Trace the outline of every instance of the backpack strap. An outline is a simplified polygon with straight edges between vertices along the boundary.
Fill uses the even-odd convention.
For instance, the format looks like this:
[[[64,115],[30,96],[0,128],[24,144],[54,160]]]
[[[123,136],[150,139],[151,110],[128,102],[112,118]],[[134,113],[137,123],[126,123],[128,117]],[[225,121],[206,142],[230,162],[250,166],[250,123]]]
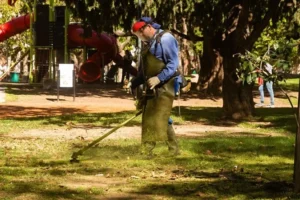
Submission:
[[[170,31],[166,30],[165,30],[161,32],[156,36],[155,41],[156,39],[154,54],[156,54],[156,52],[158,44],[160,44],[161,46],[162,51],[163,53],[163,49],[161,44],[161,38],[163,35],[164,34]]]
[[[156,36],[155,40],[156,40],[154,52],[154,54],[156,54],[157,46],[160,45],[161,47],[162,53],[163,55],[163,47],[161,43],[161,39],[164,34],[166,33],[170,33],[170,31],[166,30],[165,30],[161,32]],[[176,70],[175,74],[171,77],[174,77],[182,74],[180,72],[179,70]],[[163,62],[166,63],[164,57],[165,56],[162,56]]]

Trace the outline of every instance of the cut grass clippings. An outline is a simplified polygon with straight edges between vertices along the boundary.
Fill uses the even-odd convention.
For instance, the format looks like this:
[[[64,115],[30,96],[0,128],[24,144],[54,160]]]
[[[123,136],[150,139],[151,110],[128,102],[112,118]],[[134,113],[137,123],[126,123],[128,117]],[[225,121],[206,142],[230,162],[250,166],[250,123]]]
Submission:
[[[180,118],[173,113],[173,118],[177,125],[193,123],[199,123],[217,126],[223,125],[245,127],[245,131],[239,133],[213,132],[199,133],[199,137],[180,137],[179,142],[181,150],[181,155],[176,157],[167,156],[167,145],[159,142],[155,151],[156,156],[151,159],[139,154],[140,141],[136,139],[106,139],[80,156],[80,163],[69,163],[72,153],[87,145],[91,140],[55,138],[34,138],[10,137],[10,134],[33,129],[42,129],[65,128],[67,123],[71,122],[78,125],[87,123],[94,126],[113,127],[131,117],[135,112],[85,114],[67,115],[67,116],[7,119],[0,121],[1,128],[0,133],[0,198],[7,199],[103,199],[110,197],[117,199],[243,199],[296,199],[300,197],[293,193],[293,177],[294,145],[296,125],[292,110],[288,108],[262,109],[257,109],[257,116],[250,121],[245,121],[230,123],[220,120],[221,108],[198,108],[182,107]],[[139,125],[141,118],[131,121],[127,126]],[[1,137],[4,133],[6,137]]]

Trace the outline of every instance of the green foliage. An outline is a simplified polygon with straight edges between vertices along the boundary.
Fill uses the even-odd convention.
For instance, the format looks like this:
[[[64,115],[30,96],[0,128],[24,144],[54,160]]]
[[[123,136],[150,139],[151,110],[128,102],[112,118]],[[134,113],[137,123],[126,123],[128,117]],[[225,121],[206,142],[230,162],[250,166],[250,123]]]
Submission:
[[[296,55],[294,54],[295,48],[295,44],[290,44],[287,40],[275,41],[270,39],[270,37],[266,37],[262,36],[262,40],[268,40],[270,45],[266,47],[261,44],[257,44],[255,50],[251,51],[253,52],[246,51],[244,55],[238,55],[240,59],[240,63],[239,68],[236,69],[236,73],[238,77],[243,83],[252,84],[258,78],[256,77],[261,77],[265,80],[271,80],[275,82],[283,80],[282,74],[289,72],[292,66],[291,58]],[[265,71],[263,65],[266,63],[270,63],[273,67],[272,75]],[[262,50],[267,50],[263,55]]]
[[[259,69],[261,62],[261,58],[258,56],[248,51],[246,51],[245,55],[239,55],[239,56],[241,60],[239,68],[236,68],[236,72],[237,76],[243,83],[244,84],[251,84],[255,81],[258,76],[256,72],[257,69]]]
[[[99,32],[103,31],[111,33],[121,26],[125,30],[130,30],[133,19],[137,16],[138,9],[138,5],[137,0],[130,0],[120,1],[122,0],[113,1],[91,0],[87,1],[83,0],[73,1],[66,0],[65,2],[70,9],[73,14],[73,18],[81,18],[83,22],[92,25],[93,29],[99,31]]]
[[[300,8],[298,8],[293,17],[294,22],[298,25],[300,26]]]
[[[260,38],[256,42],[252,52],[256,54],[261,55],[268,51],[268,47],[274,47],[269,53],[271,63],[276,63],[274,62],[279,61],[278,66],[281,66],[278,68],[283,68],[286,72],[292,64],[293,58],[297,56],[297,45],[294,45],[298,42],[289,36],[295,31],[290,28],[292,23],[286,18],[282,18],[282,20],[278,21],[274,27],[272,22],[270,26],[264,30]],[[287,61],[284,64],[283,60]]]

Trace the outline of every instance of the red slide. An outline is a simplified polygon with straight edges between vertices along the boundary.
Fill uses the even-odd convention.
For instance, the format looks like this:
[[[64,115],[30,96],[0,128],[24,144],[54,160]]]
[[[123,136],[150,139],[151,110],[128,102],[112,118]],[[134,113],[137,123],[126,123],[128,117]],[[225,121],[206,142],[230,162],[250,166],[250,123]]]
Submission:
[[[68,43],[69,47],[84,46],[95,48],[97,48],[97,52],[92,55],[80,68],[80,70],[78,74],[81,79],[85,81],[91,82],[97,80],[101,75],[101,68],[113,60],[117,61],[118,57],[118,50],[117,43],[115,38],[109,35],[105,34],[99,34],[92,30],[92,36],[88,38],[81,37],[84,35],[84,31],[83,27],[79,24],[70,24],[68,28]]]
[[[113,60],[121,65],[123,60],[122,56],[118,54],[118,50],[117,45],[116,38],[107,34],[101,33],[102,34],[92,31],[92,37],[86,38],[83,37],[84,29],[80,24],[70,24],[68,28],[68,44],[69,48],[81,46],[85,46],[93,48],[97,48],[98,51],[90,57],[88,59],[80,68],[78,75],[81,79],[87,82],[92,82],[100,78],[101,74],[101,68]],[[9,21],[4,24],[0,25],[0,42],[1,42],[19,33],[22,33],[30,27],[30,15],[28,14],[23,16],[15,18]],[[136,75],[135,67],[129,70],[131,74]]]
[[[28,29],[30,26],[30,15],[28,14],[23,16],[15,18],[10,21],[9,21],[4,24],[0,25],[0,42],[1,42],[19,33],[21,33]]]

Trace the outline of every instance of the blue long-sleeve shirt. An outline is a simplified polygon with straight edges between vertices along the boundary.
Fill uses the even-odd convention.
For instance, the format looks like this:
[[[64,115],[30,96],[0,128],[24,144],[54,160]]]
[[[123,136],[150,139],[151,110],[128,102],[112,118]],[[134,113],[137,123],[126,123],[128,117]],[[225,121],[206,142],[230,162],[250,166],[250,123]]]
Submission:
[[[160,60],[162,60],[166,65],[166,67],[157,75],[160,81],[163,82],[169,80],[175,73],[179,65],[179,61],[178,54],[179,50],[178,47],[178,43],[177,41],[172,34],[171,34],[167,32],[162,35],[162,36],[159,44],[155,45],[156,43],[156,39],[157,33],[154,37],[150,43],[151,44],[150,51],[154,56]],[[158,33],[164,31],[160,29],[159,31],[158,29]]]
[[[156,45],[156,38],[157,34],[162,32],[164,30],[160,29],[159,29],[156,34],[150,42],[151,46],[149,50],[154,56],[165,63],[165,68],[157,75],[160,81],[164,82],[170,79],[175,73],[178,68],[179,64],[179,59],[178,55],[179,51],[178,44],[177,40],[175,39],[173,35],[167,32],[163,34],[160,40],[160,43]],[[142,75],[142,72],[140,71],[138,76],[132,81],[132,88],[136,88],[138,85],[142,84],[146,81]],[[178,79],[178,82],[181,82],[181,79]]]

